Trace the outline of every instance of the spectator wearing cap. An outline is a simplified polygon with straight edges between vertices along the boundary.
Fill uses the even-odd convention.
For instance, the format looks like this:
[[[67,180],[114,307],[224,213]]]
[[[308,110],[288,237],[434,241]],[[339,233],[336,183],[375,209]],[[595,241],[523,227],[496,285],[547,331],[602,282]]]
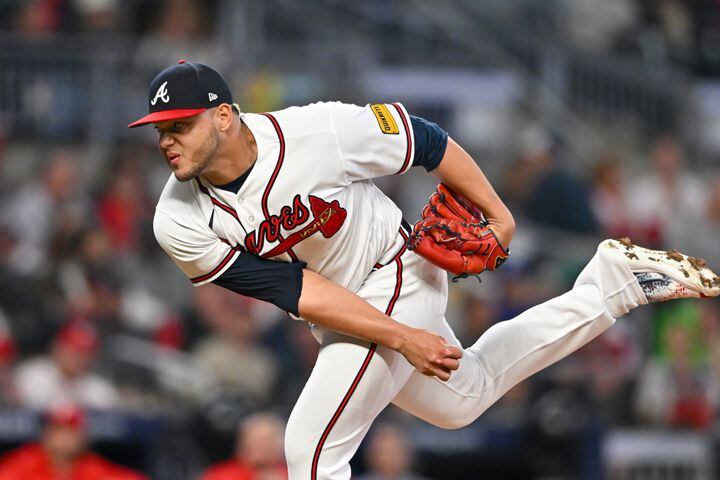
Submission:
[[[119,394],[110,382],[92,371],[100,342],[95,329],[89,324],[78,322],[72,322],[60,330],[53,343],[51,354],[29,360],[19,365],[15,374],[15,382],[21,405],[38,410],[45,410],[54,405],[70,403],[75,403],[87,408],[104,409],[117,407]]]
[[[74,405],[55,407],[47,413],[39,443],[28,444],[6,454],[0,461],[0,480],[144,480],[148,477],[124,467],[116,465],[88,450],[84,412]]]
[[[265,413],[258,413],[247,418],[238,429],[237,434],[236,452],[234,458],[210,467],[202,476],[200,480],[286,480],[288,476],[283,454],[283,422],[276,415]]]

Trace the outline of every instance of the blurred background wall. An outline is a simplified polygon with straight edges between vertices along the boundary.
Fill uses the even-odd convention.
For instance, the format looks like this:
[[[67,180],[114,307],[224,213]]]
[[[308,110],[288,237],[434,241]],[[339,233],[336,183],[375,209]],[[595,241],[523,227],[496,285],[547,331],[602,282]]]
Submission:
[[[194,290],[156,244],[151,229],[154,203],[169,174],[156,151],[154,130],[128,131],[125,124],[145,113],[147,84],[157,72],[182,58],[213,65],[226,76],[243,111],[260,112],[323,100],[365,103],[402,101],[410,112],[438,123],[472,153],[517,218],[512,261],[478,283],[470,279],[452,285],[448,317],[464,343],[473,343],[487,328],[568,289],[601,238],[629,235],[635,242],[657,248],[680,248],[720,268],[720,5],[716,0],[302,0],[0,0],[0,406],[0,450],[33,444],[62,458],[49,434],[62,427],[85,435],[80,447],[159,480],[197,479],[214,463],[231,459],[224,467],[263,471],[267,478],[283,478],[281,453],[276,448],[282,425],[312,367],[318,347],[305,326],[273,308],[209,286]],[[448,432],[431,427],[391,407],[376,424],[353,462],[355,476],[371,479],[718,479],[718,410],[720,406],[720,305],[714,300],[647,307],[633,312],[583,350],[516,387],[469,428]],[[407,175],[377,181],[413,223],[437,180],[420,169]],[[54,421],[58,407],[78,405],[85,421]],[[267,441],[260,453],[247,448],[249,438]],[[0,473],[17,468],[0,460]]]

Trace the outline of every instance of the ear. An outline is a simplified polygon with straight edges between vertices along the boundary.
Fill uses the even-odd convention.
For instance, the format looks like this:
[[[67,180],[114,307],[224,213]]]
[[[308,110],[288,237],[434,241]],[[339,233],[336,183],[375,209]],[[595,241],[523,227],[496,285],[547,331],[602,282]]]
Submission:
[[[218,106],[215,115],[215,119],[217,123],[218,129],[222,132],[227,132],[232,125],[234,115],[233,113],[232,106],[226,103],[225,103]]]

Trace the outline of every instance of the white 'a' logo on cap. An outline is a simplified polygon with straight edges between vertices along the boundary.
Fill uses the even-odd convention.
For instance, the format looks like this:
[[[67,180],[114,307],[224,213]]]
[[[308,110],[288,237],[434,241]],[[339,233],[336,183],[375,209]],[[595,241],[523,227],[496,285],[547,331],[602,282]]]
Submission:
[[[158,89],[153,100],[150,101],[151,105],[155,105],[158,99],[162,100],[164,103],[168,103],[170,99],[167,89],[167,85],[168,81],[165,81]]]

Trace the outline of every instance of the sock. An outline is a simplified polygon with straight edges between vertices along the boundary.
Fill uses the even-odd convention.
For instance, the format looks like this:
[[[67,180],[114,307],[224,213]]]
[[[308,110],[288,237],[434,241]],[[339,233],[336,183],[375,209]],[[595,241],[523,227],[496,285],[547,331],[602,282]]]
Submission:
[[[634,274],[646,297],[649,302],[660,302],[672,299],[684,297],[699,297],[699,295],[689,290],[684,286],[676,282],[668,276],[657,272],[642,272]]]

